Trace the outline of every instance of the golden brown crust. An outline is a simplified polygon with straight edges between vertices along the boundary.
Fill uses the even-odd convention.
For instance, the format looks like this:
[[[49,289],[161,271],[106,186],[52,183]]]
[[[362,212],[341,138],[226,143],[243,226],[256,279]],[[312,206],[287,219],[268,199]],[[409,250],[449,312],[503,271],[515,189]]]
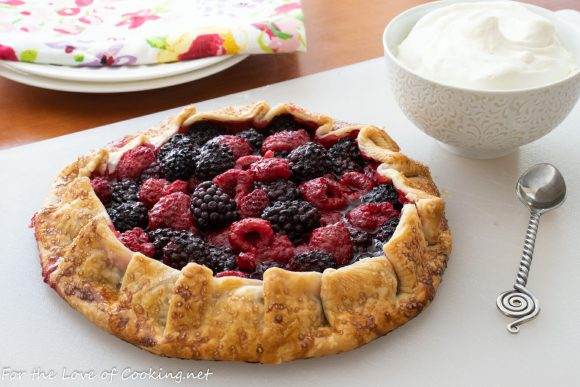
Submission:
[[[152,353],[183,358],[278,363],[295,359],[328,355],[353,349],[393,330],[418,314],[433,298],[451,250],[451,238],[444,215],[444,204],[432,179],[428,168],[401,153],[397,144],[381,129],[373,126],[347,124],[323,115],[315,114],[293,104],[282,104],[271,108],[263,101],[251,105],[198,113],[193,106],[186,107],[180,114],[145,132],[128,137],[101,150],[82,157],[62,170],[56,180],[45,206],[33,220],[44,278],[68,303],[100,327]],[[116,238],[106,211],[92,189],[89,178],[93,172],[114,171],[119,158],[126,150],[145,142],[159,146],[181,127],[202,120],[233,122],[248,122],[257,127],[264,127],[276,116],[283,113],[293,114],[298,120],[318,126],[316,133],[320,139],[349,136],[355,137],[363,154],[380,163],[377,172],[404,193],[408,203],[404,205],[396,232],[384,246],[384,256],[369,258],[339,269],[328,269],[321,273],[302,273],[273,268],[266,271],[263,281],[234,277],[215,278],[207,267],[191,263],[178,272],[160,262],[130,251]]]

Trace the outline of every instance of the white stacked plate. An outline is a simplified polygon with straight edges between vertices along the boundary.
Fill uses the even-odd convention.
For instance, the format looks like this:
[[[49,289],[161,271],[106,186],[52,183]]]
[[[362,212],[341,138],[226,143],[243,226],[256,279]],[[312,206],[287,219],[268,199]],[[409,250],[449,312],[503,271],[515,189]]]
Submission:
[[[63,91],[93,93],[112,93],[137,91],[161,88],[184,83],[203,78],[224,70],[245,59],[248,55],[204,58],[195,60],[163,64],[111,67],[74,67],[6,61],[0,61],[0,76],[25,84],[37,87]]]

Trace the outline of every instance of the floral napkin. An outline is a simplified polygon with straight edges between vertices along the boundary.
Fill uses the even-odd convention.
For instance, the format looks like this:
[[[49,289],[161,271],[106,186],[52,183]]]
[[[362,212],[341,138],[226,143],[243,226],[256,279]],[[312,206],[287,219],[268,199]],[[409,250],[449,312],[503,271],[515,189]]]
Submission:
[[[0,59],[18,61],[79,66],[105,66],[161,63],[187,60],[213,56],[261,53],[279,53],[305,50],[306,44],[301,4],[299,0],[0,0]]]

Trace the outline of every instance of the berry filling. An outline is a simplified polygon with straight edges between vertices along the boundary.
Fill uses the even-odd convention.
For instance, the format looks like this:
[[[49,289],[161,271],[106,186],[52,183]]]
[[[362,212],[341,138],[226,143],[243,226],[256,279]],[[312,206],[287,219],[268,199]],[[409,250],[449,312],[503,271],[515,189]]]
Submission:
[[[323,271],[328,268],[338,268],[364,258],[382,255],[382,247],[395,233],[402,207],[408,202],[404,194],[376,174],[377,164],[363,157],[354,136],[321,140],[316,139],[314,123],[301,122],[288,113],[274,118],[266,127],[256,128],[242,122],[227,124],[210,121],[201,121],[181,130],[158,148],[146,143],[125,152],[120,158],[114,173],[93,177],[90,184],[105,207],[120,241],[131,250],[161,261],[174,268],[181,269],[191,261],[209,267],[216,277],[232,276],[262,279],[267,270],[274,267],[295,271]]]

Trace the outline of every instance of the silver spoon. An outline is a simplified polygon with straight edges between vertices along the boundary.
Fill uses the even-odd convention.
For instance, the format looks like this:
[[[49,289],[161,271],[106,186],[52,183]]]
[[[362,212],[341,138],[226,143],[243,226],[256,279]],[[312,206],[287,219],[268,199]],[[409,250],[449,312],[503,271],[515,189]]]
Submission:
[[[520,176],[516,186],[516,194],[520,201],[530,209],[530,219],[525,238],[523,251],[518,272],[512,290],[501,293],[497,299],[497,306],[504,315],[517,319],[507,325],[507,330],[512,333],[518,333],[520,325],[534,318],[540,311],[539,301],[526,287],[532,260],[536,236],[538,229],[540,217],[543,213],[556,208],[562,204],[566,197],[566,184],[559,170],[551,164],[541,163],[533,166]]]

